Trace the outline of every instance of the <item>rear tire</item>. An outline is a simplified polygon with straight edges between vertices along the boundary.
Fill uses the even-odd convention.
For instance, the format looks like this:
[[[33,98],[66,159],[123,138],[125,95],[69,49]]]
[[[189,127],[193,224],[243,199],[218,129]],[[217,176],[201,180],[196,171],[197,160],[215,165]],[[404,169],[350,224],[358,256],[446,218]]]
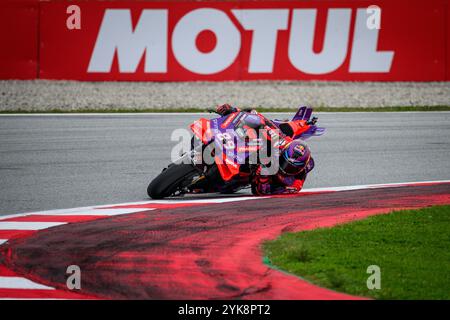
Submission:
[[[190,180],[194,175],[198,173],[197,169],[190,164],[172,164],[155,178],[151,182],[148,187],[147,190],[148,195],[153,199],[161,199],[169,196],[173,194],[178,188],[183,187],[183,184],[189,183],[188,179]]]

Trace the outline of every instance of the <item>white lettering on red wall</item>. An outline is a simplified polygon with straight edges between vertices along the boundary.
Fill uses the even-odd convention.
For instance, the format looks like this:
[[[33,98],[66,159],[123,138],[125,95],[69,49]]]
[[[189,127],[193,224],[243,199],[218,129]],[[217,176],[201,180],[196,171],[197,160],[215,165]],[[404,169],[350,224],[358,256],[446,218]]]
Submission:
[[[200,74],[212,74],[220,72],[229,67],[235,60],[240,50],[241,44],[241,35],[235,26],[224,12],[214,9],[197,9],[188,13],[179,20],[174,29],[172,36],[172,47],[175,57],[179,63],[189,71]],[[196,38],[203,30],[210,30],[215,34],[216,42],[214,49],[210,52],[204,53],[199,50],[196,45]]]
[[[33,54],[39,60],[37,64],[39,78],[99,81],[119,80],[128,81],[200,81],[247,80],[332,80],[355,81],[436,81],[450,79],[450,51],[446,50],[450,20],[442,0],[430,0],[425,3],[418,0],[377,0],[376,22],[366,0],[288,1],[169,1],[79,1],[39,1],[39,23],[32,23],[29,27],[40,25],[38,41],[39,55]],[[67,28],[67,4],[79,6],[82,19],[82,28]],[[7,63],[6,70],[12,70],[13,64]],[[20,60],[16,65],[24,65]]]
[[[143,10],[136,27],[133,31],[130,10],[106,9],[87,72],[110,72],[115,52],[117,51],[120,72],[134,72],[145,52],[145,72],[167,72],[167,43],[169,42],[167,10]],[[235,62],[241,47],[241,34],[225,12],[214,9],[196,9],[183,16],[174,27],[171,40],[174,56],[183,67],[194,73],[207,75],[221,72]],[[347,56],[350,33],[351,9],[329,9],[327,19],[322,52],[316,53],[312,50],[315,37],[317,9],[295,9],[292,13],[289,41],[288,45],[289,59],[293,66],[300,71],[309,74],[325,74],[335,71],[343,64]],[[272,10],[256,9],[252,10],[231,10],[244,29],[253,31],[249,60],[248,73],[269,73],[273,71],[278,31],[287,29],[289,11],[277,9]],[[366,25],[366,9],[361,9],[357,13],[349,72],[389,72],[393,57],[393,52],[377,52],[378,29],[368,29]],[[217,39],[215,47],[211,52],[203,53],[196,46],[197,35],[206,30],[212,31]]]
[[[349,72],[389,72],[391,67],[394,54],[394,51],[387,51],[381,52],[377,51],[377,46],[379,34],[377,28],[368,29],[367,24],[367,14],[365,9],[358,9],[355,26],[355,31],[353,41],[352,51]]]
[[[288,22],[289,10],[285,9],[248,9],[246,10],[232,10],[233,14],[238,20],[244,29],[253,31],[250,54],[249,60],[250,59],[248,71],[250,73],[271,73],[273,70],[275,55],[277,44],[278,30],[287,30],[288,26]]]
[[[135,72],[144,52],[145,54],[145,72],[167,72],[167,42],[168,32],[167,20],[168,10],[143,10],[138,23],[133,31],[130,10],[124,9],[108,9],[105,12],[88,68],[88,72],[110,72],[114,56],[117,51],[120,72],[129,73]]]

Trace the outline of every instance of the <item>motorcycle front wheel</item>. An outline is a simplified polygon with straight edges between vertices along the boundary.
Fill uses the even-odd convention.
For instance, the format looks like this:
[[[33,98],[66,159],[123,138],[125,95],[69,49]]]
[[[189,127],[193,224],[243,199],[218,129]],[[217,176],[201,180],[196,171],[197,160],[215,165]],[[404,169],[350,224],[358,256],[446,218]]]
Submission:
[[[198,171],[193,165],[189,164],[172,164],[166,169],[161,172],[157,177],[152,180],[147,189],[148,196],[154,199],[160,199],[171,196],[173,194],[177,191],[188,185],[192,182],[192,178],[196,175],[198,175]]]

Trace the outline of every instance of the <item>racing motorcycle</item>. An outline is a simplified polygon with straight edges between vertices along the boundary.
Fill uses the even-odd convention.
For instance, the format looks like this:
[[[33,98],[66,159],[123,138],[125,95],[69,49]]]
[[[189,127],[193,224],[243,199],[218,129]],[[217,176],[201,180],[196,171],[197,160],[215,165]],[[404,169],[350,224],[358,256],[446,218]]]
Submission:
[[[154,199],[160,199],[172,196],[180,196],[190,193],[209,193],[214,192],[227,193],[233,193],[244,188],[249,188],[254,177],[257,173],[259,167],[264,164],[271,152],[270,146],[279,148],[295,139],[307,139],[312,136],[319,136],[325,132],[325,128],[316,126],[317,117],[311,117],[313,109],[309,107],[300,107],[291,120],[269,120],[260,113],[249,110],[240,111],[210,119],[202,118],[189,125],[193,135],[190,142],[190,149],[182,154],[179,159],[175,160],[156,177],[152,180],[147,189],[148,195]],[[261,157],[261,153],[265,153],[265,157]]]

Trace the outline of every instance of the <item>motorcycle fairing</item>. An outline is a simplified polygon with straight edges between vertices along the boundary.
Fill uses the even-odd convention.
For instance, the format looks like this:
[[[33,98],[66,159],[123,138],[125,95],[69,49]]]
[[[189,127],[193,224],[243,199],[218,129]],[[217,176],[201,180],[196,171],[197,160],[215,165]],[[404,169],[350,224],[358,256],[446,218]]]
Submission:
[[[236,134],[235,128],[239,121],[246,117],[244,112],[236,112],[226,116],[225,116],[211,120],[211,127],[214,137],[214,142],[216,145],[216,149],[215,162],[224,181],[230,181],[235,175],[239,173],[240,163],[244,163],[247,156],[247,154],[237,152],[238,141],[242,141],[240,137]],[[230,143],[233,147],[230,148]]]
[[[215,161],[217,166],[219,170],[219,172],[224,181],[228,181],[232,179],[235,175],[239,174],[239,171],[240,165],[236,163],[231,159],[227,158],[226,154],[222,154],[222,160],[217,156],[215,156]]]
[[[258,139],[254,139],[253,143],[244,141],[245,135],[240,136],[236,130],[241,129],[242,134],[244,129],[248,129],[252,130],[252,128],[246,128],[245,123],[246,123],[245,118],[255,116],[244,112],[236,112],[223,117],[212,119],[210,127],[216,146],[216,150],[215,161],[219,169],[219,171],[224,181],[228,181],[230,180],[239,173],[240,164],[243,164],[249,156],[250,152],[255,152],[261,148],[260,144],[257,143]],[[253,127],[255,120],[252,118]],[[228,141],[224,141],[226,137]]]
[[[245,160],[245,155],[238,153],[236,154],[235,149],[228,149],[224,148],[223,141],[217,140],[217,135],[222,134],[226,132],[234,142],[239,138],[232,129],[234,125],[242,116],[240,116],[241,112],[237,112],[226,116],[209,120],[204,118],[201,118],[190,125],[190,129],[193,131],[194,135],[200,139],[205,146],[214,140],[216,146],[216,151],[220,151],[215,156],[215,162],[224,181],[230,181],[235,175],[239,173],[239,169],[240,165],[237,163],[243,163]],[[234,161],[235,158],[238,161]]]
[[[210,120],[204,118],[200,118],[200,119],[196,121],[192,124],[191,123],[190,128],[193,132],[204,144],[208,144],[211,140],[213,136],[211,130]]]
[[[311,107],[303,106],[304,107],[300,107],[297,112],[292,119],[292,121],[299,120],[303,120],[307,121],[311,119],[310,118],[312,114],[313,109]]]
[[[313,136],[319,136],[324,134],[326,129],[321,127],[318,127],[314,125],[311,125],[308,130],[301,134],[301,138],[305,140]]]
[[[300,138],[305,140],[313,136],[320,136],[325,132],[325,128],[318,127],[314,124],[308,124],[312,114],[313,109],[309,107],[304,106],[299,108],[297,112],[294,116],[291,121],[287,121],[275,120],[273,122],[277,127],[289,125],[292,131],[292,138],[295,139]]]
[[[213,141],[216,145],[215,162],[224,181],[229,181],[239,173],[240,164],[244,163],[250,152],[258,151],[261,147],[241,147],[245,144],[239,135],[235,131],[236,127],[250,114],[243,112],[236,112],[228,115],[216,118],[210,120],[202,118],[194,122],[190,127],[196,136],[206,145]],[[315,135],[321,135],[325,132],[325,128],[321,128],[307,123],[311,116],[313,108],[301,107],[294,116],[291,121],[275,121],[266,120],[263,115],[257,114],[261,119],[261,124],[265,123],[263,134],[268,141],[272,140],[271,136],[280,125],[287,124],[292,128],[293,134],[292,138],[278,132],[279,144],[285,140],[290,140],[298,138],[306,139]],[[228,140],[234,144],[234,148],[227,148],[223,140],[218,139],[217,136],[224,138],[225,132]],[[241,146],[237,143],[239,141],[243,142]]]

